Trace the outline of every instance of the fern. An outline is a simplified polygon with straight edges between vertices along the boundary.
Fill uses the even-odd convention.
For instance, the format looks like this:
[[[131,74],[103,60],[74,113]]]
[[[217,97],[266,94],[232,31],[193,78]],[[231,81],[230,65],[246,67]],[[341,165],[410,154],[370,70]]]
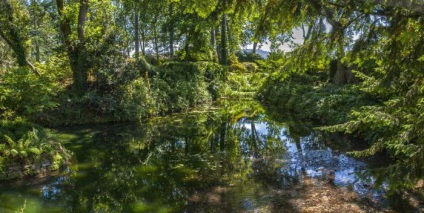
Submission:
[[[15,157],[20,153],[15,149],[11,149],[10,152],[10,154],[14,157]]]
[[[12,138],[7,135],[4,135],[5,142],[6,141],[9,145],[9,147],[15,147],[15,142]]]
[[[28,149],[28,152],[35,154],[37,156],[41,155],[42,151],[38,148],[34,147],[32,147]]]

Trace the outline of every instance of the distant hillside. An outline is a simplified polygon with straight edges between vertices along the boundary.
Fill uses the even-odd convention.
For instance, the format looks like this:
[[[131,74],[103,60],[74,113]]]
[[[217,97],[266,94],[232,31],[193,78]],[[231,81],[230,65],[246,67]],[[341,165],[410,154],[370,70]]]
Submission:
[[[268,56],[270,52],[258,49],[257,51],[256,49],[256,53],[260,55],[262,58],[267,59]],[[245,49],[244,51],[248,53],[251,53],[252,51],[252,49]]]

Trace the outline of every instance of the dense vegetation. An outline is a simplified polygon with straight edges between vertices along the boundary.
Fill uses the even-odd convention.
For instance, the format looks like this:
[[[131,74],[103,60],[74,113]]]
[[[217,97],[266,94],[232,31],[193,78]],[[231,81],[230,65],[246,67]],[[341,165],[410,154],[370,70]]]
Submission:
[[[378,180],[390,180],[394,189],[411,186],[423,178],[424,168],[422,162],[424,158],[423,123],[423,58],[424,50],[422,8],[422,3],[412,1],[395,3],[390,1],[383,4],[377,4],[361,2],[351,2],[347,4],[340,2],[330,2],[323,4],[305,6],[305,10],[316,12],[315,16],[308,16],[305,22],[310,24],[310,37],[292,51],[272,60],[272,69],[276,70],[261,89],[260,98],[271,104],[295,111],[303,118],[314,120],[330,126],[319,128],[328,131],[352,134],[368,141],[371,147],[363,151],[352,153],[358,156],[370,156],[382,152],[394,162]],[[328,24],[321,23],[324,18]],[[331,30],[324,30],[330,26]]]
[[[394,1],[282,0],[211,0],[206,3],[202,0],[27,0],[1,0],[0,5],[0,117],[1,121],[0,142],[0,175],[8,162],[42,159],[56,159],[62,149],[39,125],[49,126],[87,123],[138,120],[155,115],[186,110],[198,104],[224,97],[251,97],[258,91],[256,97],[263,102],[281,109],[293,111],[303,119],[309,119],[328,126],[319,129],[334,132],[343,132],[366,140],[371,147],[353,155],[368,156],[383,152],[393,162],[381,179],[393,181],[395,188],[412,186],[424,177],[424,87],[423,83],[424,53],[424,6],[421,0]],[[261,45],[269,45],[270,54],[266,60],[255,53]],[[252,45],[252,50],[246,53],[240,49]],[[282,49],[283,45],[290,45],[290,51]]]

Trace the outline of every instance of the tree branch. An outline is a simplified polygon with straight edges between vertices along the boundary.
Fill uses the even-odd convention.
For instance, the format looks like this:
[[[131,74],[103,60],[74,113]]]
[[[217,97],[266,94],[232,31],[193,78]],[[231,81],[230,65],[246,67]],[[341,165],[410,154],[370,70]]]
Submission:
[[[18,54],[18,50],[16,46],[13,43],[0,28],[0,37],[5,41],[15,54]],[[40,76],[40,74],[33,64],[31,63],[26,59],[25,60],[26,65],[32,70],[32,71],[36,76]]]

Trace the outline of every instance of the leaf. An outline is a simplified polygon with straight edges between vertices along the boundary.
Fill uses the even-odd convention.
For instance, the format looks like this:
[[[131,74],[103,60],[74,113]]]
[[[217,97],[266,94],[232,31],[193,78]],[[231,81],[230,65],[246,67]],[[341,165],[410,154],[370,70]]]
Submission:
[[[27,157],[28,155],[29,154],[25,151],[20,151],[19,154],[24,157]]]
[[[38,156],[38,155],[42,154],[41,153],[40,149],[36,148],[37,147],[33,147],[28,150],[29,152],[34,154]]]
[[[14,157],[20,153],[15,149],[11,149],[10,152],[10,154]]]
[[[15,144],[14,140],[7,135],[4,135],[4,137],[6,141],[9,145],[9,146],[13,148],[14,146],[15,148]]]

